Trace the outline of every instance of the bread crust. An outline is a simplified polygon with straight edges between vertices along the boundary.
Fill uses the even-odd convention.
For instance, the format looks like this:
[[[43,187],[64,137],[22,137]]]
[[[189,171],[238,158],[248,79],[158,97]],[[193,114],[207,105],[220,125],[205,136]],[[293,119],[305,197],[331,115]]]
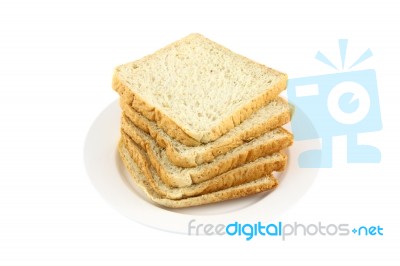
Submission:
[[[252,139],[258,137],[266,132],[281,126],[289,122],[290,120],[290,112],[289,108],[285,111],[271,117],[257,124],[245,131],[240,132],[240,134],[235,135],[230,138],[220,138],[217,140],[208,144],[203,144],[207,147],[200,152],[190,153],[191,152],[182,153],[176,149],[170,139],[164,135],[160,134],[156,124],[137,112],[122,100],[121,99],[120,104],[122,109],[127,118],[122,120],[122,127],[127,131],[132,124],[149,134],[156,141],[158,145],[166,149],[166,153],[170,161],[174,164],[181,167],[195,167],[213,161],[216,157],[226,153]],[[286,100],[278,97],[277,101],[287,104]]]
[[[133,182],[154,202],[162,206],[170,208],[180,208],[196,206],[229,200],[247,196],[269,190],[273,189],[278,185],[278,181],[271,175],[233,187],[217,191],[183,199],[171,199],[165,198],[158,194],[151,186],[148,181],[139,170],[134,168],[133,161],[124,145],[122,141],[120,141],[118,148],[121,160],[130,174]]]
[[[163,182],[172,187],[184,187],[200,183],[225,173],[240,166],[253,161],[261,157],[263,157],[279,151],[291,145],[293,141],[292,135],[282,128],[282,132],[286,133],[284,137],[278,140],[271,140],[239,152],[233,156],[228,157],[227,159],[221,160],[212,164],[208,164],[200,170],[196,168],[192,170],[190,169],[184,174],[176,175],[164,168],[158,157],[152,147],[150,140],[150,136],[146,139],[138,134],[138,131],[121,129],[122,138],[127,146],[130,140],[139,145],[146,153],[152,166],[153,166]]]
[[[282,153],[278,153],[273,157],[268,159],[260,160],[242,166],[200,183],[181,188],[172,188],[166,185],[157,174],[153,173],[152,169],[153,169],[148,157],[145,152],[130,139],[123,135],[122,138],[124,145],[134,162],[139,165],[144,175],[145,175],[151,186],[157,193],[163,197],[171,199],[179,199],[186,198],[213,192],[235,186],[255,180],[270,174],[274,171],[282,171],[286,168],[287,156]]]

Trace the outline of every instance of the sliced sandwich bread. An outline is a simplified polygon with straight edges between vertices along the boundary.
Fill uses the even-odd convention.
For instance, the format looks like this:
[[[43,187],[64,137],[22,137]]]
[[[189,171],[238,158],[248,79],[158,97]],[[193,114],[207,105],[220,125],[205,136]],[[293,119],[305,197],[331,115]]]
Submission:
[[[129,120],[123,119],[123,126],[128,132],[128,128],[132,124],[149,134],[155,139],[158,145],[166,149],[167,156],[170,161],[177,166],[184,167],[193,167],[213,161],[216,157],[225,154],[235,148],[273,129],[281,126],[290,121],[290,107],[286,100],[279,97],[253,114],[247,119],[216,140],[212,142],[199,146],[193,147],[185,145],[171,137],[154,122],[148,119],[135,110],[129,105],[121,101],[120,104],[122,109]]]
[[[122,135],[122,140],[125,146],[134,162],[140,167],[142,172],[146,177],[153,190],[163,197],[171,199],[180,199],[213,192],[235,186],[255,180],[265,176],[275,171],[283,171],[286,165],[287,157],[284,153],[278,152],[268,156],[262,157],[254,161],[233,169],[227,172],[205,181],[197,184],[193,184],[189,186],[180,188],[173,188],[164,183],[156,171],[157,174],[153,174],[154,171],[147,155],[141,148],[128,137],[126,135]]]
[[[160,205],[171,208],[179,208],[195,206],[218,202],[242,197],[270,190],[274,188],[279,184],[272,174],[266,176],[244,184],[217,191],[183,199],[175,199],[175,200],[166,198],[157,193],[152,187],[140,168],[131,157],[131,156],[121,140],[118,147],[119,153],[123,163],[130,174],[130,182],[136,185],[154,202]],[[156,177],[157,173],[153,170],[150,171],[152,175]]]
[[[203,164],[193,168],[185,168],[179,167],[171,163],[168,158],[164,149],[157,145],[154,139],[143,131],[132,124],[129,125],[129,119],[123,115],[122,120],[121,133],[124,140],[128,141],[130,138],[146,152],[152,165],[156,170],[163,182],[172,187],[184,187],[203,182],[229,171],[233,169],[262,157],[275,153],[291,145],[293,141],[293,135],[282,128],[278,128],[268,132],[259,137],[231,150],[231,151],[223,155],[217,157],[212,162]],[[243,168],[238,174],[244,174],[245,168]]]
[[[210,40],[199,34],[191,34],[185,38],[169,45],[153,54],[136,61],[119,66],[115,70],[113,78],[113,89],[117,91],[125,102],[148,119],[153,121],[169,135],[185,145],[196,146],[214,141],[245,120],[262,107],[275,98],[286,87],[287,75],[245,58]]]

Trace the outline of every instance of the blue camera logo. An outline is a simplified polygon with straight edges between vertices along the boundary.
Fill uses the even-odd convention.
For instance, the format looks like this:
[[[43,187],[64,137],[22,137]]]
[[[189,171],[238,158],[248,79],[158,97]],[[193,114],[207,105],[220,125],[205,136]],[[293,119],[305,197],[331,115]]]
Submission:
[[[310,150],[299,155],[299,167],[326,168],[332,167],[332,140],[333,136],[347,135],[347,163],[380,163],[381,155],[379,148],[367,145],[358,145],[357,140],[357,133],[379,131],[382,127],[376,76],[375,70],[365,70],[344,72],[331,74],[290,79],[287,86],[288,99],[296,107],[293,115],[291,125],[296,140],[305,140],[321,138],[322,144],[322,150]],[[342,69],[344,69],[347,44],[347,40],[339,40],[342,63]],[[349,69],[357,65],[373,55],[369,48]],[[338,69],[319,51],[315,58],[332,67]]]

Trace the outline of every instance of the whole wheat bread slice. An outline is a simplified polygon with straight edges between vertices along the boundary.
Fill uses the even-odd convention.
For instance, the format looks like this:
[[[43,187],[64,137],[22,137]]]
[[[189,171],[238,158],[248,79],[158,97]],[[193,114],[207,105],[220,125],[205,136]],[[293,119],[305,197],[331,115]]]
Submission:
[[[121,134],[125,140],[131,139],[143,149],[145,150],[153,167],[154,167],[164,183],[172,187],[184,187],[203,182],[221,174],[262,157],[279,151],[291,145],[293,141],[293,135],[282,128],[275,129],[232,150],[224,155],[218,157],[210,163],[206,163],[193,168],[185,168],[179,167],[171,163],[168,158],[164,149],[157,145],[154,139],[143,131],[131,124],[128,128],[123,125],[129,123],[129,120],[123,115]]]
[[[267,105],[256,112],[240,124],[216,140],[200,146],[193,147],[185,145],[166,134],[155,122],[151,121],[136,111],[129,105],[121,101],[120,104],[122,109],[130,121],[123,120],[123,128],[128,131],[127,127],[131,126],[131,122],[136,126],[152,136],[156,141],[159,146],[166,149],[166,153],[170,161],[177,166],[184,167],[193,167],[213,161],[216,157],[225,154],[231,150],[275,128],[282,126],[290,121],[290,107],[286,100],[279,97]]]
[[[131,157],[129,151],[124,146],[123,142],[121,141],[118,148],[121,159],[126,168],[130,174],[130,181],[135,184],[154,202],[160,205],[171,208],[181,208],[201,205],[213,203],[247,196],[269,190],[274,188],[279,184],[272,174],[266,176],[262,178],[236,186],[210,193],[188,198],[176,200],[164,198],[155,191],[151,186],[145,175],[141,171],[141,170]],[[153,169],[152,174],[157,175]]]
[[[199,34],[192,34],[163,48],[154,53],[139,60],[119,66],[114,71],[112,86],[120,95],[122,99],[147,118],[153,121],[169,135],[184,144],[190,146],[196,146],[216,140],[231,129],[238,125],[259,109],[278,96],[281,91],[285,89],[287,80],[287,75],[241,56]]]
[[[147,178],[150,185],[157,193],[163,197],[171,199],[180,199],[213,192],[235,186],[255,180],[265,176],[275,171],[283,171],[286,165],[287,157],[284,153],[278,152],[268,156],[263,157],[210,179],[200,183],[180,188],[174,188],[167,185],[161,179],[158,174],[153,174],[153,168],[146,153],[135,143],[128,137],[122,135],[122,140],[132,159],[140,168],[142,172]]]

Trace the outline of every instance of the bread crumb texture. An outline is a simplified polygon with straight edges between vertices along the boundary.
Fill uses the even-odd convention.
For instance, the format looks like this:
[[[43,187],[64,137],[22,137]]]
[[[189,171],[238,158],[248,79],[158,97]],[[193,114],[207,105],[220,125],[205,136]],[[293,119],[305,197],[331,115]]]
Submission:
[[[203,143],[214,140],[244,120],[279,94],[286,87],[287,75],[248,59],[231,51],[199,34],[191,34],[185,38],[139,60],[117,67],[115,72],[113,86],[121,95],[132,102],[132,107],[143,113],[147,118],[157,121],[159,126],[164,128],[163,123],[170,127],[176,126],[189,136]]]

